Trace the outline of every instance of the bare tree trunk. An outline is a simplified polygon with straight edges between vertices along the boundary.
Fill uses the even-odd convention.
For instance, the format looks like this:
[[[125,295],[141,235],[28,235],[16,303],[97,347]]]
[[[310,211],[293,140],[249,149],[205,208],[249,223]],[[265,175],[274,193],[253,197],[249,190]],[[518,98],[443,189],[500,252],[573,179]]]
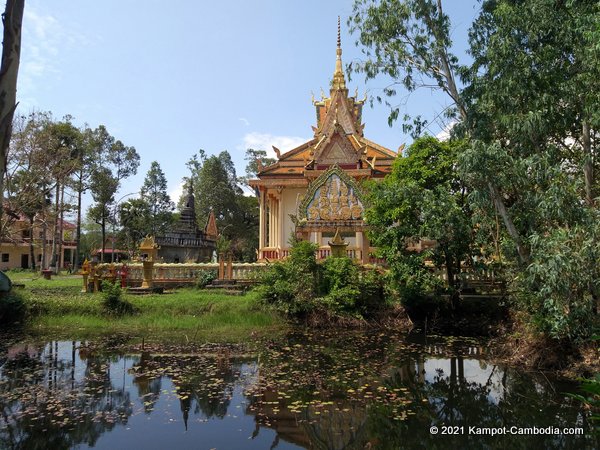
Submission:
[[[42,258],[40,266],[40,269],[43,270],[48,267],[47,266],[47,224],[46,215],[44,214],[42,226]]]
[[[30,234],[29,251],[31,260],[29,268],[33,271],[37,270],[36,269],[35,253],[34,248],[34,224],[35,220],[34,216],[29,217],[30,225]]]
[[[4,28],[2,58],[0,69],[0,195],[4,194],[4,175],[6,171],[7,157],[12,131],[13,116],[17,105],[16,98],[17,77],[20,59],[21,43],[21,33],[24,5],[24,0],[7,0],[5,11],[2,16]],[[3,208],[2,202],[0,202],[0,219],[2,218]]]
[[[497,187],[489,180],[488,185],[491,197],[495,205],[498,212],[502,218],[509,234],[515,242],[521,263],[525,265],[529,264],[530,260],[530,253],[528,248],[522,243],[522,239],[515,226],[505,206]]]
[[[81,231],[81,217],[82,197],[83,185],[82,187],[83,172],[81,169],[79,174],[78,197],[77,209],[76,232],[76,248],[74,257],[73,262],[73,270],[77,271],[79,267],[79,255],[80,251]]]
[[[59,225],[58,240],[58,261],[56,273],[58,274],[64,265],[63,244],[64,233],[63,235],[64,227],[64,222],[63,224],[64,216],[64,185],[61,186],[60,211]]]
[[[55,273],[57,273],[58,259],[57,249],[59,240],[58,235],[59,230],[60,206],[60,184],[57,180],[56,186],[55,199],[54,215],[53,220],[52,237],[51,256],[51,260],[50,265],[54,267]]]
[[[101,251],[101,255],[100,262],[103,263],[104,261],[105,252],[106,246],[106,219],[103,217],[101,221],[101,234],[102,238]]]

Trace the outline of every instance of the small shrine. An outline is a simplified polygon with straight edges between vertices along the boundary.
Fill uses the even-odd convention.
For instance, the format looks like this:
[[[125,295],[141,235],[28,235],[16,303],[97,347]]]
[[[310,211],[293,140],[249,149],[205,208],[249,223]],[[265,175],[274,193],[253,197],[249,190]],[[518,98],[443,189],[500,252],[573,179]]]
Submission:
[[[216,243],[218,236],[218,232],[215,217],[211,211],[203,231],[197,225],[195,207],[195,200],[192,187],[190,185],[185,204],[181,211],[178,222],[172,226],[170,230],[162,236],[156,236],[156,243],[161,247],[158,251],[158,257],[168,263],[192,263],[209,262],[216,251]]]
[[[314,136],[311,140],[285,153],[274,147],[278,159],[275,163],[266,167],[259,167],[256,179],[249,183],[258,190],[260,207],[259,250],[259,260],[276,260],[288,256],[290,236],[295,236],[319,244],[319,257],[330,256],[332,247],[328,245],[336,232],[339,240],[344,240],[346,254],[365,263],[370,262],[371,249],[366,233],[364,218],[364,193],[361,187],[364,180],[381,179],[391,171],[392,165],[398,154],[367,139],[363,133],[362,110],[366,97],[358,99],[358,91],[351,97],[346,85],[341,58],[342,54],[339,19],[335,69],[328,98],[322,91],[320,100],[312,99],[316,110],[316,126],[312,127]]]

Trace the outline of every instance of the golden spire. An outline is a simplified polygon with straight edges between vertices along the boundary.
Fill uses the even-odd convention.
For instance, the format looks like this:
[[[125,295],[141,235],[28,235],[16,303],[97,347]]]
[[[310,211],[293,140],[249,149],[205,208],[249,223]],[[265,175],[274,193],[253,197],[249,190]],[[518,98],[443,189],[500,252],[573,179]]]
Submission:
[[[341,57],[342,53],[341,44],[341,37],[340,18],[338,15],[338,30],[337,41],[336,58],[336,62],[334,74],[332,82],[332,90],[341,89],[346,89],[345,79],[342,66],[342,62]]]

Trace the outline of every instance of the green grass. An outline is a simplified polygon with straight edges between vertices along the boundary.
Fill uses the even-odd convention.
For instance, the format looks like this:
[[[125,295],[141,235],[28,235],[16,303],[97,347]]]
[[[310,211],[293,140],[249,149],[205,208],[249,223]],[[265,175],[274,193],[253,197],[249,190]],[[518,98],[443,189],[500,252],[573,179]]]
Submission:
[[[267,310],[260,305],[254,292],[250,292],[244,296],[235,296],[198,290],[191,288],[180,289],[170,293],[139,296],[124,294],[123,298],[134,306],[136,314],[118,317],[105,315],[101,303],[101,294],[81,293],[82,277],[75,275],[60,275],[48,280],[30,272],[9,272],[9,277],[16,283],[24,284],[25,288],[15,288],[23,297],[28,310],[25,328],[36,333],[84,337],[109,333],[121,333],[147,337],[169,336],[179,340],[241,341],[250,336],[268,335],[282,331],[286,328],[285,321],[274,312]]]

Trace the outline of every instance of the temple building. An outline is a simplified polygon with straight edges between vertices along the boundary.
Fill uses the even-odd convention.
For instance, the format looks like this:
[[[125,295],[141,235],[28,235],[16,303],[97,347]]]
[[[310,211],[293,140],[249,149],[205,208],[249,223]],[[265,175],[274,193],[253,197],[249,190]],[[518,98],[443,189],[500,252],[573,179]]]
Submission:
[[[204,230],[198,228],[195,209],[195,201],[191,185],[190,185],[184,207],[182,208],[178,222],[172,226],[170,230],[162,236],[156,236],[156,242],[159,246],[158,255],[164,262],[171,263],[187,263],[210,262],[216,250],[216,243],[218,236],[218,232],[214,215],[211,211]]]
[[[319,259],[330,255],[329,244],[337,230],[347,244],[346,249],[347,255],[365,263],[369,262],[371,251],[363,218],[364,208],[364,194],[361,187],[363,181],[369,179],[380,179],[390,172],[397,153],[365,138],[363,133],[362,110],[366,98],[359,100],[357,91],[354,96],[349,96],[342,65],[339,20],[335,68],[329,98],[322,93],[320,100],[312,99],[316,110],[316,127],[313,125],[314,138],[283,154],[273,146],[278,161],[266,167],[260,167],[256,178],[249,183],[259,191],[260,213],[259,260],[276,260],[288,256],[290,237],[295,236],[319,244]]]

